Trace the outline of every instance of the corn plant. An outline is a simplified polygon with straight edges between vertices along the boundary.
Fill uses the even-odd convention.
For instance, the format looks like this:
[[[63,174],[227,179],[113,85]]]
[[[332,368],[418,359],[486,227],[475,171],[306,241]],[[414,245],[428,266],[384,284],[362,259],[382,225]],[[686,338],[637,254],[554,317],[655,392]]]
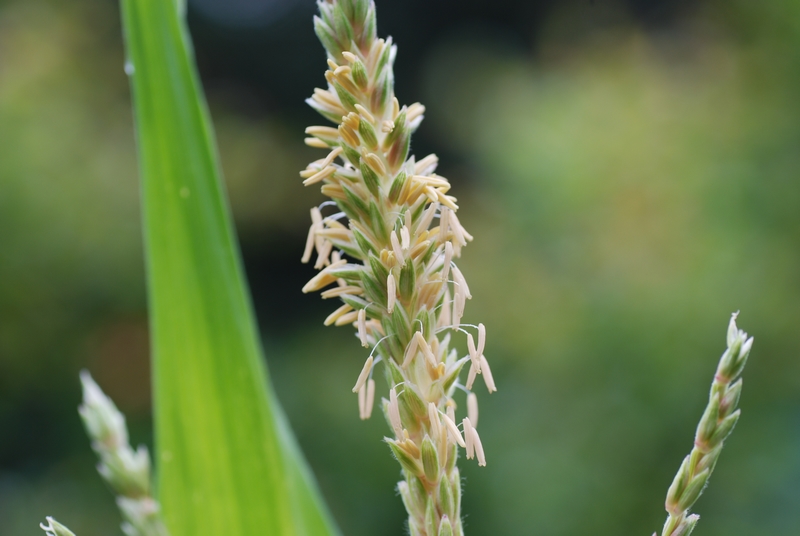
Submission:
[[[129,536],[333,535],[338,533],[271,389],[222,183],[210,119],[194,65],[181,1],[121,0],[128,64],[133,96],[140,163],[152,347],[155,423],[155,476],[147,448],[130,446],[124,417],[86,371],[81,375],[84,397],[79,411],[99,461],[98,471],[116,497],[123,519],[122,530]],[[431,154],[418,159],[410,151],[410,137],[423,120],[424,105],[401,106],[393,90],[396,44],[377,36],[375,3],[371,0],[319,0],[314,29],[327,53],[326,89],[317,88],[308,103],[335,126],[309,126],[307,144],[327,152],[300,173],[304,185],[318,185],[330,200],[311,210],[311,224],[303,259],[320,270],[301,291],[322,291],[322,298],[342,301],[323,323],[353,326],[366,358],[362,369],[353,373],[359,418],[371,418],[376,395],[375,366],[382,362],[388,386],[379,404],[387,422],[387,444],[403,475],[396,488],[408,514],[407,529],[412,536],[463,536],[459,449],[485,467],[487,460],[478,431],[478,404],[473,388],[479,374],[489,393],[497,390],[486,356],[486,327],[461,322],[471,290],[455,261],[472,238],[461,223],[449,181],[435,172],[439,158]],[[737,328],[734,315],[691,454],[685,458],[669,490],[665,504],[668,515],[661,536],[689,536],[699,519],[689,511],[709,481],[725,441],[739,418],[740,377],[754,340]],[[40,527],[52,536],[75,536],[50,516]],[[461,356],[452,344],[455,336],[466,338],[467,355]]]

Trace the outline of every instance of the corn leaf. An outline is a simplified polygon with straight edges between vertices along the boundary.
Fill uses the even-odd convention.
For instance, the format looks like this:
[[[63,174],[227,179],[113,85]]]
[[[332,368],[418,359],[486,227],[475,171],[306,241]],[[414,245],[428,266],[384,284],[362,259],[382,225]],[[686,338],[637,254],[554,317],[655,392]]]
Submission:
[[[219,169],[212,128],[191,52],[180,0],[122,0],[123,22],[134,103],[141,174],[153,361],[158,490],[166,524],[172,536],[328,535],[337,533],[270,387]]]

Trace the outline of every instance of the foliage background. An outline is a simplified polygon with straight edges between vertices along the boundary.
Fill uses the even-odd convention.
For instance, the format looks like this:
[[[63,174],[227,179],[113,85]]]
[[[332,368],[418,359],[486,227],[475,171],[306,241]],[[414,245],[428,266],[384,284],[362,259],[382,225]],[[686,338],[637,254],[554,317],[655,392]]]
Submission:
[[[698,508],[702,535],[794,535],[800,531],[800,190],[800,5],[790,1],[532,1],[378,0],[379,32],[398,41],[397,92],[403,102],[423,101],[429,111],[413,143],[415,154],[438,153],[462,206],[461,220],[476,238],[460,264],[474,292],[464,320],[485,322],[499,393],[481,397],[481,428],[490,466],[464,465],[466,526],[470,534],[649,534],[663,523],[663,495],[690,443],[724,339],[728,313],[741,308],[740,327],[756,335],[755,351],[744,377],[743,417]],[[81,534],[117,534],[118,515],[98,476],[75,410],[79,398],[78,369],[87,367],[128,416],[134,441],[150,443],[147,334],[134,145],[116,2],[109,0],[0,0],[0,535],[37,534],[36,522],[51,513]],[[324,56],[311,30],[311,0],[189,0],[190,26],[216,126],[233,209],[276,389],[345,535],[402,534],[403,508],[392,490],[399,471],[380,440],[386,425],[379,418],[361,424],[350,387],[365,358],[351,331],[322,327],[329,304],[298,290],[314,271],[299,264],[311,205],[322,198],[302,187],[296,172],[318,154],[302,145],[303,127],[319,121],[302,101],[323,80]]]

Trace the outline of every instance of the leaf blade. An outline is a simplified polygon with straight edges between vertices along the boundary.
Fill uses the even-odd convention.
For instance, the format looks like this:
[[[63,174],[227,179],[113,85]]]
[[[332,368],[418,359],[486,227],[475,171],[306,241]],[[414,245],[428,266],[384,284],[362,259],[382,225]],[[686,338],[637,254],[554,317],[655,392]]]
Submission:
[[[141,176],[153,361],[157,461],[159,465],[159,495],[166,523],[173,536],[269,534],[336,534],[334,527],[267,380],[266,370],[220,175],[213,132],[191,54],[191,46],[176,3],[153,0],[122,0],[123,20],[134,101]]]

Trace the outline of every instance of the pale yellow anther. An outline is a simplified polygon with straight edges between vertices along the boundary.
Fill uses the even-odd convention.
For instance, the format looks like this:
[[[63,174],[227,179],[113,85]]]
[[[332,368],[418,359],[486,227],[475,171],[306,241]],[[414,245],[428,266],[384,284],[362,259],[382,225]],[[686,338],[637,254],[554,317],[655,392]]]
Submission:
[[[416,162],[414,167],[415,171],[415,174],[419,175],[428,170],[429,173],[433,172],[439,160],[437,155],[433,154],[429,154],[429,155]],[[430,170],[427,168],[431,168]]]
[[[486,329],[484,324],[480,323],[478,325],[478,334],[477,355],[483,355],[485,347],[486,337]]]
[[[488,362],[485,357],[486,356],[481,355],[480,359],[481,363],[480,370],[483,377],[489,393],[496,392],[497,390]]]
[[[370,123],[374,125],[375,124],[375,120],[373,116],[369,112],[369,111],[360,104],[356,104],[355,106],[356,110],[360,113],[362,117],[368,121]]]
[[[330,265],[311,279],[302,289],[303,293],[306,293],[318,290],[336,281],[336,276],[330,273],[330,270],[346,264],[346,260],[341,260],[338,262]]]
[[[392,250],[396,259],[400,265],[405,265],[405,260],[404,255],[401,246],[399,239],[398,241],[397,233],[394,231],[390,233],[390,241],[392,246]]]
[[[403,438],[403,429],[400,415],[396,389],[391,387],[390,391],[390,395],[387,413],[394,432],[398,439]]]
[[[466,389],[471,390],[472,388],[478,372],[478,368],[475,367],[474,363],[471,362],[469,370],[468,375],[467,381],[465,385]]]
[[[453,276],[455,281],[458,287],[463,290],[464,295],[467,299],[471,299],[472,297],[470,290],[464,277],[459,268],[455,264],[452,266]]]
[[[353,310],[352,306],[348,305],[349,304],[344,304],[332,313],[325,319],[324,324],[326,327],[334,323],[343,315]]]
[[[441,202],[437,191],[434,187],[430,186],[423,186],[426,196],[433,202]],[[424,184],[423,182],[419,184]]]
[[[471,460],[474,456],[474,443],[473,428],[471,424],[470,420],[467,416],[462,422],[464,433],[466,453],[466,458]]]
[[[352,147],[357,147],[360,145],[360,141],[357,135],[354,130],[350,125],[343,123],[339,128],[340,135],[346,143]],[[356,129],[358,128],[356,125]]]
[[[443,282],[447,282],[449,274],[451,268],[451,264],[453,255],[453,247],[451,243],[447,240],[444,247],[444,256],[442,268],[441,273],[441,278]]]
[[[333,199],[346,200],[347,198],[342,187],[338,184],[324,184],[320,190],[322,194],[327,196]]]
[[[357,392],[358,396],[359,416],[361,420],[365,420],[366,406],[366,390],[367,392],[366,383],[359,388]]]
[[[396,300],[396,284],[394,276],[392,273],[389,273],[387,280],[387,311],[391,314],[395,306]]]
[[[333,59],[329,58],[327,60],[327,64],[329,67],[331,71],[335,71],[339,66],[338,65]]]
[[[438,410],[436,406],[433,402],[429,402],[428,407],[428,416],[430,424],[431,433],[431,437],[436,438],[441,435],[441,423]]]
[[[360,373],[356,383],[352,390],[355,393],[365,385],[372,369],[373,363],[373,356],[369,356],[366,361]]]
[[[342,296],[342,294],[357,295],[363,294],[363,288],[356,286],[341,286],[333,289],[328,290],[321,292],[321,297],[325,299]]]
[[[342,51],[342,56],[350,63],[354,63],[359,60],[358,59],[356,55],[348,51],[344,51],[343,53]]]
[[[362,154],[362,157],[373,171],[375,171],[378,175],[382,177],[386,175],[386,169],[383,163],[379,157],[373,153]]]
[[[310,135],[331,138],[336,139],[338,136],[338,131],[336,128],[324,126],[312,126],[306,128],[305,133]]]
[[[437,194],[439,202],[454,211],[458,211],[458,206],[456,203],[456,198],[452,196],[447,195],[440,189],[436,189]]]
[[[474,339],[472,335],[468,333],[467,336],[468,350],[472,364],[476,367],[477,371],[480,372],[480,355],[477,351],[474,341]]]
[[[440,243],[444,243],[448,241],[447,239],[449,234],[450,220],[451,210],[445,207],[443,207],[440,212],[439,230],[438,239]]]
[[[358,332],[359,337],[362,347],[367,347],[369,346],[367,338],[366,327],[366,310],[361,308],[358,312],[357,320]]]
[[[370,418],[374,404],[375,390],[375,381],[371,378],[367,381],[366,398],[365,402],[364,413],[362,419],[366,420]]]
[[[467,395],[467,410],[468,416],[471,422],[476,429],[478,425],[478,404],[477,397],[474,392]]]
[[[334,76],[338,77],[346,75],[350,73],[352,69],[348,66],[338,66],[334,71]]]
[[[478,466],[486,466],[486,461],[485,456],[480,437],[476,429],[474,427],[471,429],[472,439],[476,456],[478,460]]]
[[[340,147],[336,147],[327,155],[325,159],[321,162],[320,167],[324,168],[332,164],[336,157],[337,157],[342,153],[343,149]]]
[[[409,123],[413,122],[416,119],[424,114],[425,110],[425,106],[420,103],[414,103],[408,107],[407,115],[407,119]]]
[[[338,318],[334,324],[337,327],[355,323],[358,315],[357,311],[352,311],[345,314]]]
[[[327,166],[327,167],[308,178],[303,181],[303,186],[308,186],[322,181],[332,176],[336,172],[336,168],[333,166]]]
[[[304,139],[304,143],[309,147],[325,149],[329,148],[328,144],[320,139],[315,137],[308,137]]]
[[[418,342],[416,336],[413,336],[407,348],[404,355],[404,359],[402,365],[403,368],[407,368],[416,356],[418,349]]]
[[[427,251],[431,243],[428,239],[424,241],[419,243],[412,248],[409,252],[409,256],[415,259],[421,255],[426,251]]]
[[[436,367],[438,363],[435,356],[431,350],[426,340],[421,332],[416,331],[414,337],[417,341],[417,345],[432,367]]]
[[[447,406],[447,414],[443,416],[443,420],[446,428],[449,435],[453,440],[456,443],[463,448],[466,447],[464,440],[455,422],[454,417],[454,410],[451,406]]]

